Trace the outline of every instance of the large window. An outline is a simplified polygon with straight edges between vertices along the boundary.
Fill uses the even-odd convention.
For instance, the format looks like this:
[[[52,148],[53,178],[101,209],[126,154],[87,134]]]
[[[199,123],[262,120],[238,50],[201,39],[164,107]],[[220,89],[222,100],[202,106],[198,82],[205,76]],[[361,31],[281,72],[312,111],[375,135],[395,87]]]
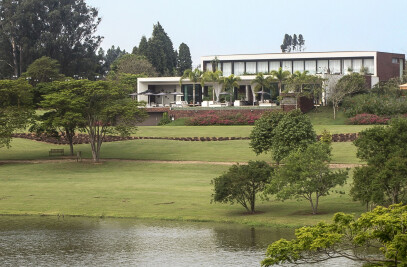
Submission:
[[[317,73],[327,73],[328,69],[328,60],[317,60]]]
[[[255,74],[256,72],[256,62],[246,62],[246,73],[249,74]]]
[[[280,67],[280,61],[271,61],[269,64],[269,71],[275,70],[277,71]]]
[[[244,62],[234,62],[234,75],[239,76],[243,74],[244,72]]]
[[[305,70],[309,72],[309,74],[314,75],[316,74],[316,61],[314,60],[308,60],[306,61],[305,62]]]
[[[330,73],[333,74],[340,74],[341,72],[341,61],[339,60],[329,60],[329,65]]]
[[[292,61],[283,61],[282,63],[282,67],[283,71],[290,71],[288,72],[292,73]]]
[[[352,60],[350,59],[347,59],[343,60],[343,74],[348,74],[349,72],[349,70],[353,70],[352,65]]]
[[[257,71],[258,73],[262,72],[263,73],[267,73],[268,71],[268,63],[263,61],[259,62],[257,62]]]
[[[352,62],[353,67],[352,65],[352,67],[354,72],[360,72],[360,71],[362,67],[362,59],[353,59]]]
[[[210,62],[206,63],[206,71],[212,71],[213,69],[212,68],[212,64],[213,63]]]
[[[365,67],[367,71],[366,74],[371,74],[373,75],[375,70],[374,69],[374,60],[372,59],[364,59],[364,67]]]
[[[223,65],[223,76],[230,76],[232,73],[232,67],[231,62],[224,62]]]
[[[293,72],[294,72],[298,71],[302,73],[303,71],[304,73],[304,61],[293,61]]]

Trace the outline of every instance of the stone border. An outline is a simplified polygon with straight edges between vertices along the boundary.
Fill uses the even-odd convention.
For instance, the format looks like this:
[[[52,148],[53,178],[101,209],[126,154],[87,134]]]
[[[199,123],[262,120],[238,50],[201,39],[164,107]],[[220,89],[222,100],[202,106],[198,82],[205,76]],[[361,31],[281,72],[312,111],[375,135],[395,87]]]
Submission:
[[[208,141],[219,141],[242,140],[250,140],[250,137],[136,137],[122,137],[118,136],[108,135],[105,138],[104,142],[111,142],[131,140],[139,140],[143,139],[154,140],[165,140],[188,141],[199,141],[203,142]],[[48,136],[44,134],[38,135],[31,133],[17,133],[12,135],[15,138],[20,138],[32,140],[54,144],[63,145],[67,145],[68,143],[66,137],[62,135],[57,138]],[[346,134],[332,134],[332,142],[351,142],[357,139],[358,135],[357,133],[350,133]],[[73,144],[89,144],[89,139],[88,135],[84,134],[76,134],[73,139]],[[321,136],[318,134],[317,139],[319,140]]]

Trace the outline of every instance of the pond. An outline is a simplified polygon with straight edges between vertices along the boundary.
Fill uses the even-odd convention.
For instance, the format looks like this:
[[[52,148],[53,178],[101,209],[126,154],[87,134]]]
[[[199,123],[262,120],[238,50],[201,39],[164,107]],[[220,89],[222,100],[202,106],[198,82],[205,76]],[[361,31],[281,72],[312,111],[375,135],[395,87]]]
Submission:
[[[278,229],[230,224],[199,223],[189,222],[159,221],[124,219],[107,219],[68,217],[18,217],[0,216],[0,257],[2,266],[110,266],[114,265],[123,266],[260,266],[260,262],[263,258],[268,244],[283,237],[288,239],[293,237],[293,229]],[[351,262],[337,259],[323,264],[331,266],[353,266]]]

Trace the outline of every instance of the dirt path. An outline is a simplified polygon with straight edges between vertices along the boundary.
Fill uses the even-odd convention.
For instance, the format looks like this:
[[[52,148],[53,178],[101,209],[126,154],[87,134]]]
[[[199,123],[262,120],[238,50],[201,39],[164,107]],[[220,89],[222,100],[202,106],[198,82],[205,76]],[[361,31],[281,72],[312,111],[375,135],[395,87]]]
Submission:
[[[197,161],[176,161],[154,160],[146,160],[124,159],[102,159],[100,163],[107,162],[124,162],[147,163],[170,164],[190,164],[213,165],[221,165],[230,166],[237,163],[237,162],[219,162]],[[0,165],[7,164],[25,164],[29,163],[33,164],[50,163],[75,162],[77,159],[67,158],[65,159],[46,159],[24,160],[0,160]],[[334,163],[330,164],[330,168],[351,168],[363,166],[363,164],[350,164]],[[81,163],[92,163],[92,159],[83,159]],[[238,162],[238,163],[242,165],[247,164],[247,162]]]

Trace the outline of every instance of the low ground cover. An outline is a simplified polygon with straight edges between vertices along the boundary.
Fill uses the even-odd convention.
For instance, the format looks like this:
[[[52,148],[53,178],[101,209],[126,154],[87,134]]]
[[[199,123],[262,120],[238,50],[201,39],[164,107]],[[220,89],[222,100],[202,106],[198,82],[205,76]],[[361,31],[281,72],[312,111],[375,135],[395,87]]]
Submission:
[[[322,220],[329,220],[335,212],[341,211],[349,213],[359,214],[365,210],[358,202],[353,202],[348,195],[332,194],[321,201],[320,215],[311,216],[309,210],[309,202],[290,200],[283,202],[272,200],[265,202],[258,201],[257,210],[262,212],[255,215],[246,215],[244,209],[237,205],[219,204],[210,204],[212,187],[210,180],[226,171],[228,166],[168,164],[125,162],[105,162],[101,164],[75,163],[8,164],[2,165],[0,169],[0,176],[2,180],[0,191],[0,214],[67,215],[130,217],[159,219],[228,222],[232,222],[255,225],[274,225],[282,227],[294,227],[302,225],[310,225]],[[349,189],[349,184],[343,188],[347,194]]]
[[[206,142],[197,142],[162,140],[143,140],[145,139],[106,143],[103,144],[101,152],[101,158],[125,159],[140,160],[199,161],[222,162],[246,162],[250,160],[265,160],[271,163],[271,155],[265,154],[256,156],[249,146],[249,140],[218,141]],[[43,143],[24,139],[16,138],[12,140],[10,149],[3,149],[0,155],[0,160],[21,160],[50,159],[48,153],[51,148],[64,148],[67,154],[69,150],[68,146]],[[356,147],[350,142],[345,142],[341,143],[333,143],[333,158],[332,163],[362,163],[356,157]],[[91,158],[90,144],[83,144],[81,145],[75,145],[75,151],[82,151],[82,158]],[[51,159],[56,159],[56,157],[51,157]]]

